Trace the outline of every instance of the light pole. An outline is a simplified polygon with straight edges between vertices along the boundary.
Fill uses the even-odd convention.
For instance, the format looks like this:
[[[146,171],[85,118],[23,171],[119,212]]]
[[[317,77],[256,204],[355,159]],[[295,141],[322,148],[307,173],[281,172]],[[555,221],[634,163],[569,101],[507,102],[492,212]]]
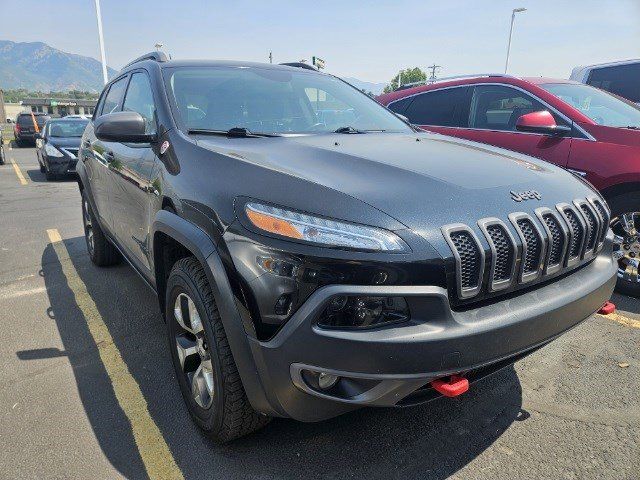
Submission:
[[[101,56],[102,69],[104,84],[108,83],[108,76],[107,69],[105,52],[103,34],[101,14],[100,4],[100,0],[95,0],[95,4],[97,20],[99,41]]]
[[[526,8],[521,7],[519,8],[513,9],[512,13],[510,29],[507,53],[505,67],[505,75],[507,72],[508,68],[510,51],[513,31],[513,27],[516,14],[517,13],[525,12]]]

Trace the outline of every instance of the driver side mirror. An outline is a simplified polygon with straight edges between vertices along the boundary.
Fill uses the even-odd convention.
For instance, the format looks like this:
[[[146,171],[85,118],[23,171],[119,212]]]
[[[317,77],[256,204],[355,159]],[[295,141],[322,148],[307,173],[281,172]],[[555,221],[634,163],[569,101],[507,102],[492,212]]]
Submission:
[[[94,121],[94,128],[95,134],[98,139],[103,141],[125,143],[150,143],[156,140],[156,135],[146,133],[146,126],[144,118],[138,112],[126,111],[121,112],[116,112],[100,116]]]
[[[544,110],[526,114],[519,117],[516,123],[516,130],[524,132],[537,133],[548,135],[557,136],[566,134],[570,132],[572,128],[562,125],[558,125],[550,112]]]

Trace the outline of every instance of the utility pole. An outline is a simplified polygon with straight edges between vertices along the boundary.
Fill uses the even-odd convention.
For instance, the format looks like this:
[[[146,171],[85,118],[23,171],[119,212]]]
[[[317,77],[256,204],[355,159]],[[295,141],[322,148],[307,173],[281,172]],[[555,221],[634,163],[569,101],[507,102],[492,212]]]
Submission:
[[[513,30],[514,22],[516,14],[517,13],[525,12],[526,8],[521,7],[512,10],[512,15],[511,20],[509,37],[508,42],[508,46],[505,67],[505,74],[507,73],[509,62],[510,51],[512,39]]]
[[[431,74],[428,79],[430,81],[434,81],[437,79],[436,74],[437,69],[442,68],[442,66],[434,64],[432,65],[428,67],[427,66],[428,70],[431,70]]]
[[[107,69],[105,52],[103,34],[102,22],[101,15],[100,0],[95,0],[95,4],[97,21],[99,41],[101,56],[102,69],[104,84],[108,83],[108,74]]]
[[[272,51],[270,51],[269,54],[269,63],[272,64],[273,62],[273,58]]]

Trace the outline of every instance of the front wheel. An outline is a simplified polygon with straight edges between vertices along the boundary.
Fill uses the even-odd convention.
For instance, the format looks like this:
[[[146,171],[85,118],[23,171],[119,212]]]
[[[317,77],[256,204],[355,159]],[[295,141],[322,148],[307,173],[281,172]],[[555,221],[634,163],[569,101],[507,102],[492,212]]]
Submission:
[[[618,263],[616,291],[625,294],[636,297],[640,297],[640,277],[639,273],[640,261],[640,192],[633,192],[612,198],[609,202],[612,211],[611,228],[614,234],[613,254]]]
[[[168,338],[172,359],[182,394],[190,414],[197,425],[214,441],[222,443],[241,437],[261,428],[271,419],[254,411],[247,397],[239,375],[213,295],[203,268],[195,258],[187,257],[175,262],[168,279],[166,294],[166,311]]]
[[[120,259],[120,252],[109,242],[97,221],[91,206],[88,200],[86,191],[82,191],[82,205],[83,223],[86,243],[89,256],[94,264],[98,266],[109,266],[119,263]]]

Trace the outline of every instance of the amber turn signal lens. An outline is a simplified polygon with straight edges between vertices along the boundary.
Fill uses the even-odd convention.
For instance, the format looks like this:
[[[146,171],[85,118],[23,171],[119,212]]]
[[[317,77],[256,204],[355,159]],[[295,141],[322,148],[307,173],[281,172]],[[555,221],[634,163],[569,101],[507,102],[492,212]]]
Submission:
[[[262,213],[250,209],[246,209],[246,213],[249,219],[256,227],[268,232],[292,238],[302,239],[303,235],[292,225],[287,221]]]

